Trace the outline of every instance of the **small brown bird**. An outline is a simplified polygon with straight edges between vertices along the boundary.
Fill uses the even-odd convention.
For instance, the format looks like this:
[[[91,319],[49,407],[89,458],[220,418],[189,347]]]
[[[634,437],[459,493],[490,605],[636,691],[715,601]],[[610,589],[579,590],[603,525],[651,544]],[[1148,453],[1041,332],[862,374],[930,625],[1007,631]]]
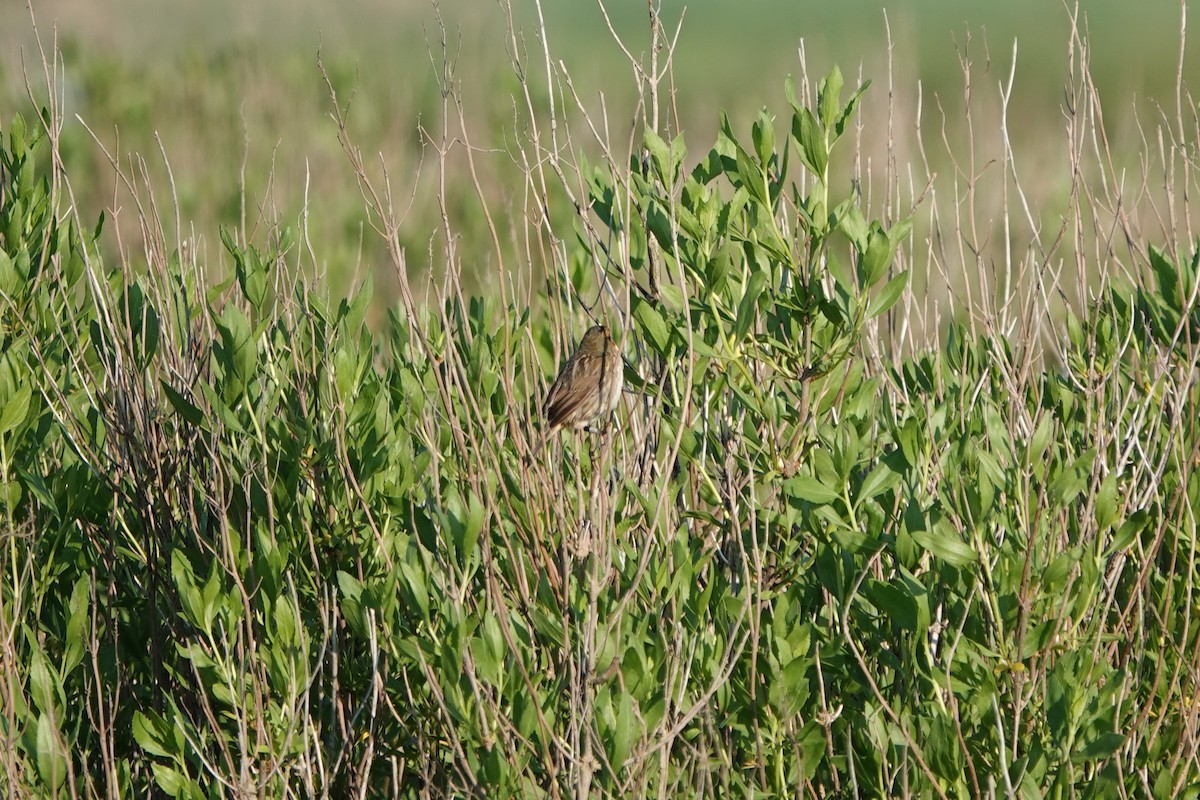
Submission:
[[[596,324],[588,330],[577,348],[562,368],[547,394],[543,407],[546,427],[537,448],[538,450],[555,431],[563,428],[584,429],[591,423],[607,418],[616,408],[623,388],[623,363],[620,349],[605,326]]]

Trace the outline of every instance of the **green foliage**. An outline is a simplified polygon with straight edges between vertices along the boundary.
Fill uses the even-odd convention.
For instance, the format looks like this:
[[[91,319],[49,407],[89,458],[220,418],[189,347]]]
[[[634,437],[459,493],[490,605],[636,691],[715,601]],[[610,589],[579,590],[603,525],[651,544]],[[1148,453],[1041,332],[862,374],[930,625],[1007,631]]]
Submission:
[[[554,338],[524,310],[477,298],[394,314],[377,338],[363,324],[370,292],[328,304],[292,277],[290,233],[261,246],[221,233],[234,273],[211,290],[175,256],[144,271],[104,266],[93,233],[68,222],[50,180],[32,165],[46,138],[15,118],[0,152],[0,506],[6,567],[0,593],[4,789],[19,795],[384,795],[823,796],[1138,795],[1175,796],[1197,782],[1189,718],[1196,693],[1194,603],[1197,409],[1194,348],[1196,260],[1149,251],[1155,285],[1121,288],[1068,322],[1063,364],[1019,383],[1013,343],[951,327],[944,346],[879,369],[861,356],[866,327],[892,313],[908,282],[892,259],[910,233],[907,221],[871,221],[830,165],[866,86],[846,96],[836,69],[821,84],[813,109],[796,102],[784,133],[764,111],[742,139],[727,118],[707,155],[689,172],[685,144],[648,131],[628,176],[597,167],[587,175],[593,214],[629,247],[629,262],[606,276],[634,297],[626,336],[631,391],[615,436],[567,438],[530,457],[530,422]],[[578,252],[578,263],[608,263],[601,252]]]

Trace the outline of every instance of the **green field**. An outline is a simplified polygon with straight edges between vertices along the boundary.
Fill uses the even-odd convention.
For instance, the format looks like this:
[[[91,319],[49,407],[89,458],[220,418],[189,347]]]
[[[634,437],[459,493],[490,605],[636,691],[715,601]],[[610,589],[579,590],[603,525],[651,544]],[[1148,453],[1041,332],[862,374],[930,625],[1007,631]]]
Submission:
[[[440,193],[468,250],[478,252],[490,246],[460,152],[450,152],[441,193],[429,136],[455,135],[456,120],[444,120],[439,89],[442,71],[437,17],[431,4],[361,2],[333,8],[324,3],[215,3],[175,6],[150,2],[87,3],[80,0],[45,0],[35,6],[46,46],[57,32],[63,55],[63,153],[85,208],[129,209],[107,157],[75,117],[79,115],[111,155],[123,162],[138,153],[155,188],[168,190],[168,164],[185,232],[212,246],[218,224],[260,229],[281,223],[296,224],[307,202],[309,232],[319,260],[306,269],[346,288],[357,275],[374,274],[381,308],[397,300],[394,274],[377,239],[363,234],[359,192],[349,176],[329,118],[329,98],[316,66],[318,48],[342,97],[356,93],[348,124],[365,154],[380,154],[405,181],[411,209],[399,234],[410,253],[424,253],[440,225]],[[1032,187],[1050,204],[1068,190],[1060,137],[1070,24],[1066,9],[1037,0],[1009,4],[925,2],[889,12],[872,3],[708,2],[666,4],[662,24],[672,35],[682,16],[670,88],[673,98],[660,122],[667,133],[683,130],[690,142],[712,142],[721,109],[744,121],[763,107],[787,115],[781,80],[834,64],[879,86],[868,100],[867,137],[882,136],[890,82],[895,110],[907,119],[896,143],[900,160],[944,176],[952,168],[938,141],[944,116],[956,150],[965,136],[963,58],[972,64],[973,103],[990,114],[1018,44],[1010,128],[1013,145],[1042,180]],[[515,41],[538,66],[528,77],[543,92],[546,81],[532,3],[514,7],[515,38],[505,33],[505,16],[499,4],[458,1],[440,6],[466,124],[484,148],[476,158],[486,202],[502,205],[518,173],[504,149],[515,135],[512,96],[518,82],[506,53]],[[1091,74],[1106,100],[1105,124],[1115,153],[1135,163],[1141,140],[1134,115],[1154,116],[1162,99],[1173,100],[1178,62],[1179,8],[1169,3],[1133,4],[1108,1],[1085,4]],[[613,136],[627,137],[634,126],[637,84],[597,5],[577,0],[545,6],[547,40],[593,114],[603,98]],[[5,109],[26,105],[26,73],[39,93],[45,86],[27,9],[15,2],[0,9],[0,85]],[[649,27],[644,4],[626,3],[608,9],[612,24],[634,56],[648,55]],[[930,149],[922,155],[909,133],[919,103]],[[137,235],[136,214],[115,215],[119,229]],[[479,267],[466,269],[470,286],[487,285]],[[577,117],[573,101],[560,96],[558,110]],[[428,258],[414,258],[425,272],[438,269]],[[797,56],[803,43],[808,67]],[[888,30],[893,41],[889,70]]]
[[[44,2],[0,9],[0,791],[8,797],[877,797],[1200,797],[1200,589],[1200,218],[1193,207],[1199,134],[1181,6],[1092,2],[1077,26],[1057,4],[922,3],[887,17],[873,4],[694,3],[676,39],[681,5],[610,8],[583,3],[531,4]],[[540,441],[546,389],[592,322],[609,323],[622,349],[625,390],[612,419]]]

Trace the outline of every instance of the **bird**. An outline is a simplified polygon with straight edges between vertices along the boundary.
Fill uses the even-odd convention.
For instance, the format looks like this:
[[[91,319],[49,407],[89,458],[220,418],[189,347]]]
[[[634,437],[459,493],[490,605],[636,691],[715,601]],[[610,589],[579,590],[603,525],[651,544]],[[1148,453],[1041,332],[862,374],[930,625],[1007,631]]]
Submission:
[[[616,409],[623,387],[623,362],[620,349],[605,325],[594,325],[586,333],[574,352],[562,367],[547,394],[543,406],[546,427],[535,450],[539,450],[550,436],[560,429],[586,429],[591,423],[606,419]]]

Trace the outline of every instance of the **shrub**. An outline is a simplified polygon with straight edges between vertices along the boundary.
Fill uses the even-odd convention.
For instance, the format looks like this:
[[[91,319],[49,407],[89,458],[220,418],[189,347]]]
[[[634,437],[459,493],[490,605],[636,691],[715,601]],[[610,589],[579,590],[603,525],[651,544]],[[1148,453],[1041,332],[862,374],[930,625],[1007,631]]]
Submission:
[[[1190,621],[1195,575],[1197,254],[1147,250],[1155,282],[1112,282],[1091,306],[1070,311],[1059,363],[1030,358],[1027,342],[953,322],[940,346],[880,357],[877,330],[908,296],[909,219],[874,219],[857,192],[839,201],[835,161],[867,86],[847,94],[835,69],[806,106],[789,83],[790,125],[781,133],[765,111],[744,140],[725,119],[715,145],[690,169],[684,140],[648,128],[631,160],[579,167],[580,183],[561,178],[548,200],[575,202],[578,241],[554,258],[543,316],[503,288],[498,299],[464,298],[454,273],[437,301],[419,305],[407,285],[389,194],[369,177],[336,109],[342,140],[400,274],[403,304],[377,333],[365,326],[370,290],[329,303],[296,275],[297,235],[283,228],[254,243],[241,230],[221,233],[232,274],[214,287],[195,247],[170,247],[153,203],[145,205],[146,258],[109,267],[67,203],[68,175],[46,167],[53,113],[29,128],[16,116],[4,132],[0,213],[0,478],[6,566],[0,600],[4,788],[13,794],[532,796],[767,795],[859,796],[1179,795],[1197,782],[1194,716],[1196,632]],[[568,348],[555,313],[579,323],[583,296],[601,297],[590,313],[621,324],[629,390],[611,432],[568,434],[535,455],[537,401]]]

